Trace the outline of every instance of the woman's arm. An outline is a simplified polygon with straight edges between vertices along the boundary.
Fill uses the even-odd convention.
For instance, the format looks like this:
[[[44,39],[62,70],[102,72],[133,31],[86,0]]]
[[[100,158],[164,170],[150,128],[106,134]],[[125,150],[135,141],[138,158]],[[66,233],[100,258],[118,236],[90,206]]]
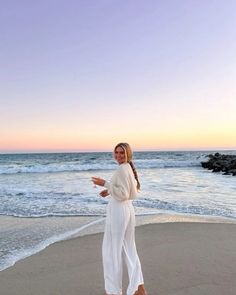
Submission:
[[[105,187],[106,187],[108,191],[116,200],[120,201],[124,201],[129,199],[130,197],[130,185],[129,172],[128,174],[126,169],[125,171],[125,167],[119,167],[119,168],[115,175],[112,182],[109,182],[105,181],[104,186]]]

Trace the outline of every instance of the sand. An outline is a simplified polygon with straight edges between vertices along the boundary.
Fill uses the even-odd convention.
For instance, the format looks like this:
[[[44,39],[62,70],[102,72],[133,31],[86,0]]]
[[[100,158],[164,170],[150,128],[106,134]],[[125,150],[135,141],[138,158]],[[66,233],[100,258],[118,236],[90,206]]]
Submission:
[[[177,223],[168,223],[144,225],[136,228],[136,242],[143,270],[146,288],[149,295],[236,295],[236,224],[176,222]],[[104,294],[101,252],[102,234],[93,234],[53,244],[41,252],[18,262],[12,267],[0,272],[0,295],[103,295]],[[126,271],[124,277],[124,295],[127,285]]]

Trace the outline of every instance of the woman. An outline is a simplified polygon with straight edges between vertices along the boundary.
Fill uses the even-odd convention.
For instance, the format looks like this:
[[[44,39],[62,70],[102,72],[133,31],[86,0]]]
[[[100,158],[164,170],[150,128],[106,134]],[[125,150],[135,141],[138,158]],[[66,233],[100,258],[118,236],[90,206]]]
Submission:
[[[102,249],[103,257],[103,264],[106,295],[122,295],[122,258],[124,258],[128,270],[129,280],[129,285],[127,291],[127,295],[146,295],[141,267],[135,244],[135,212],[131,201],[137,197],[137,191],[140,187],[140,185],[136,171],[132,161],[132,151],[128,143],[118,143],[114,149],[114,157],[119,165],[110,182],[100,178],[92,177],[92,180],[95,185],[103,186],[107,189],[100,191],[100,196],[105,197],[111,195],[107,209],[107,216]]]

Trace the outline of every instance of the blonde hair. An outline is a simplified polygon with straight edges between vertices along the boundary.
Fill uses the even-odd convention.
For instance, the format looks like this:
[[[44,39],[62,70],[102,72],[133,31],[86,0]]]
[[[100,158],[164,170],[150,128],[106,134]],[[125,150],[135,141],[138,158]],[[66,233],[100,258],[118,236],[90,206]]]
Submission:
[[[133,153],[131,148],[129,144],[128,143],[124,143],[122,142],[116,145],[114,149],[114,154],[116,150],[119,146],[120,147],[124,150],[125,154],[125,162],[129,163],[131,167],[135,178],[137,182],[137,188],[139,191],[140,187],[140,183],[139,181],[137,172],[133,163],[132,160]]]

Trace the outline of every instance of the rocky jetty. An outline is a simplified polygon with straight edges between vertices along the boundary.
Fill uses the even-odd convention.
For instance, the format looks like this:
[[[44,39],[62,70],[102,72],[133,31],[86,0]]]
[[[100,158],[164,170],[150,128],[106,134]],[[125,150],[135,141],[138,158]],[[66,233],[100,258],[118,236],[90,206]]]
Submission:
[[[217,153],[213,154],[209,154],[208,157],[209,157],[208,161],[204,162],[201,162],[202,167],[208,169],[213,171],[211,172],[223,172],[223,175],[231,175],[236,176],[236,155],[228,155]]]

